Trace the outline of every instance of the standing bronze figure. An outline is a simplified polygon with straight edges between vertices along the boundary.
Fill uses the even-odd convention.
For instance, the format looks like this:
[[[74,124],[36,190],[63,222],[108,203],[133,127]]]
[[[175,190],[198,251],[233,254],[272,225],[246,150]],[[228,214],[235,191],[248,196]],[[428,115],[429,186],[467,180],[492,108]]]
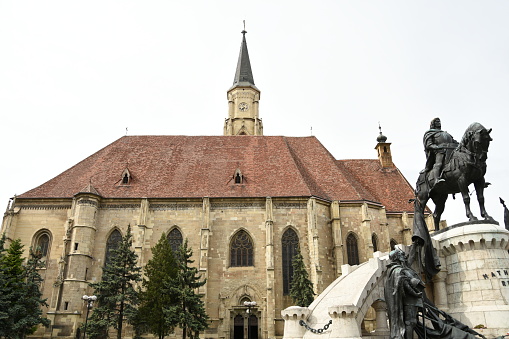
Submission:
[[[438,272],[440,264],[437,255],[431,245],[431,241],[424,217],[427,202],[430,198],[436,206],[433,215],[435,230],[439,230],[439,223],[449,194],[461,193],[469,221],[478,220],[471,211],[470,204],[469,185],[473,183],[476,191],[482,217],[487,220],[493,220],[486,211],[484,204],[484,189],[487,185],[484,178],[486,171],[486,162],[488,149],[492,139],[490,135],[491,129],[487,129],[479,123],[472,123],[467,129],[460,143],[456,143],[454,139],[446,132],[441,130],[441,124],[439,119],[433,119],[430,130],[424,136],[425,147],[428,157],[426,169],[420,173],[415,190],[416,195],[414,209],[413,235],[412,239],[417,246],[423,249],[421,262],[428,277],[432,276]]]
[[[389,257],[391,261],[388,267],[384,292],[390,324],[390,338],[399,339],[412,339],[415,328],[417,324],[417,318],[418,308],[423,309],[423,296],[424,284],[419,277],[417,273],[408,267],[406,254],[402,251],[397,249],[390,252]]]

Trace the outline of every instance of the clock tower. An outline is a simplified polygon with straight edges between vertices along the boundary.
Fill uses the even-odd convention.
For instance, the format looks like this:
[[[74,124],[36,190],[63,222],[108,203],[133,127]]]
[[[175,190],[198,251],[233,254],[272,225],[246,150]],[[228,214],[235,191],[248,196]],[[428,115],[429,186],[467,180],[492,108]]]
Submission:
[[[259,106],[260,92],[256,86],[255,86],[249,58],[245,34],[247,33],[244,29],[242,32],[243,36],[239,56],[237,67],[234,79],[233,86],[227,91],[228,107],[228,117],[225,121],[224,128],[224,135],[263,135],[263,128],[261,119],[259,117]]]

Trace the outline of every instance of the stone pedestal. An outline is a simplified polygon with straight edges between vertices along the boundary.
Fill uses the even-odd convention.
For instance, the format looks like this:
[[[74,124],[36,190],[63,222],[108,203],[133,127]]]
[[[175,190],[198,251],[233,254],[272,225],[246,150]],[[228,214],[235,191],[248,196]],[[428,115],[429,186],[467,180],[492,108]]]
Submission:
[[[362,339],[360,324],[358,323],[356,318],[358,314],[359,308],[353,305],[349,306],[341,306],[329,307],[329,315],[332,319],[332,331],[329,337],[331,339],[341,338],[342,339]]]
[[[460,321],[473,328],[479,325],[485,326],[492,336],[506,334],[509,330],[509,232],[494,222],[476,221],[451,226],[432,235],[437,249],[441,253],[442,268],[447,272],[445,284],[440,284],[434,289],[447,289],[443,291],[436,291],[435,296],[447,295],[448,313]],[[444,298],[440,298],[439,304],[443,308]],[[486,329],[482,333],[487,334]]]
[[[302,339],[306,331],[305,327],[300,325],[299,323],[301,320],[306,321],[311,311],[306,307],[292,306],[281,311],[281,314],[284,320],[285,320],[284,335],[283,339]]]

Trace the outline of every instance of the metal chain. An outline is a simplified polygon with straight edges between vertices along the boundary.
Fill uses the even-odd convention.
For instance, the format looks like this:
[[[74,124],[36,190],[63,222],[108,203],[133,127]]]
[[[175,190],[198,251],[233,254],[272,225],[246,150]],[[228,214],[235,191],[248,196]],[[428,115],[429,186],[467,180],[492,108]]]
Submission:
[[[301,320],[299,321],[299,325],[303,326],[308,330],[315,334],[323,334],[324,332],[324,331],[328,330],[329,326],[332,324],[332,320],[331,320],[326,324],[325,324],[323,328],[317,329],[311,328],[305,321]]]

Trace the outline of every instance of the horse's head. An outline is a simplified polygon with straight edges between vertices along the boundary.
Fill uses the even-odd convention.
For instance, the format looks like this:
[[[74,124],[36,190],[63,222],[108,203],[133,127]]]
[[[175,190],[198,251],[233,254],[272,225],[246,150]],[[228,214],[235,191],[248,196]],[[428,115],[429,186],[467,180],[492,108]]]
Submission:
[[[492,141],[490,134],[492,129],[487,130],[484,126],[479,123],[472,123],[467,129],[462,139],[461,144],[467,149],[471,152],[477,154],[480,158],[478,159],[485,161],[487,158],[487,154],[490,142]]]

